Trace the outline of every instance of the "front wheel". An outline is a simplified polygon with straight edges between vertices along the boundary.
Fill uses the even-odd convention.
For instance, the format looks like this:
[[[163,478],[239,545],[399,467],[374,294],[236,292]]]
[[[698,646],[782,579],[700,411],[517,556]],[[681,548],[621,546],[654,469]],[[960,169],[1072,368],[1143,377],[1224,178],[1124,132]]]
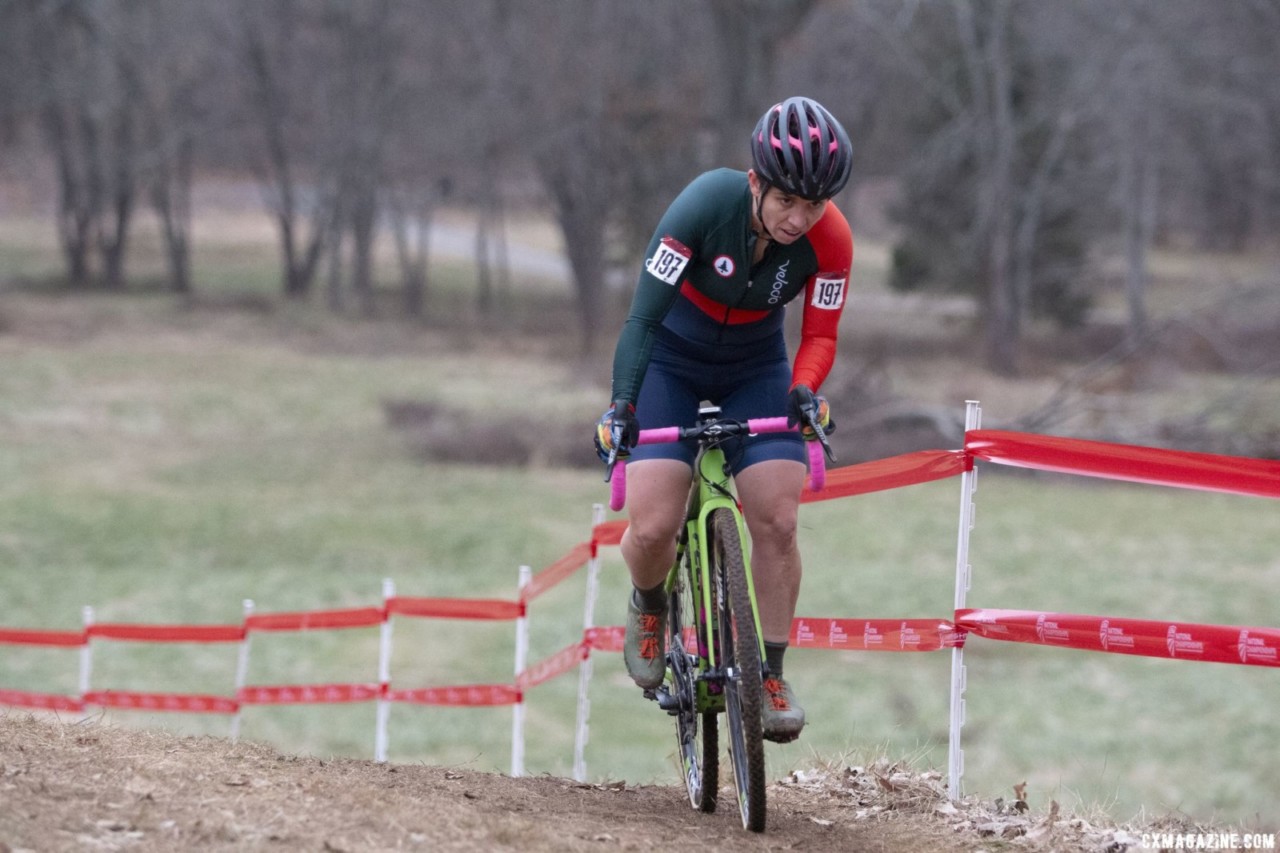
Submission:
[[[712,538],[712,572],[719,638],[725,682],[728,746],[743,826],[750,831],[763,832],[766,820],[765,766],[762,715],[762,666],[754,607],[747,580],[747,570],[736,516],[727,508],[713,510],[710,519]]]
[[[698,707],[696,675],[699,654],[697,629],[706,621],[698,618],[699,606],[687,577],[681,575],[670,594],[667,627],[667,642],[670,683],[669,688],[677,703],[676,718],[677,742],[682,774],[692,807],[706,813],[714,812],[717,805],[718,781],[718,715],[714,712],[702,712]],[[685,646],[690,641],[695,647],[691,650]]]

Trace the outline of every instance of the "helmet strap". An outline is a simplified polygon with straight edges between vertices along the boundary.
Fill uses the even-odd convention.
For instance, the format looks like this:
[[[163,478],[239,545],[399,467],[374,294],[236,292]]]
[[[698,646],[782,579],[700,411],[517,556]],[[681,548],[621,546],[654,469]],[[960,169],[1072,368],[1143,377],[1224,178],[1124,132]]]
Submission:
[[[761,186],[761,191],[756,201],[755,218],[759,222],[760,230],[758,236],[770,242],[774,242],[774,239],[768,229],[764,222],[762,211],[764,199],[771,187],[770,183],[762,179],[757,176]]]

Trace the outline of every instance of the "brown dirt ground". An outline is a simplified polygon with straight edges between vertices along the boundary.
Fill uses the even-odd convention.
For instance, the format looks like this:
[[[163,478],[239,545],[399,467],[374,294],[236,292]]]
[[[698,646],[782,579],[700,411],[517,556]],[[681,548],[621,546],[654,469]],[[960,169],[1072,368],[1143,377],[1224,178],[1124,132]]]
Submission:
[[[266,745],[121,728],[93,722],[65,722],[12,711],[0,713],[0,852],[84,850],[170,851],[175,850],[371,851],[384,850],[656,851],[693,848],[703,851],[976,851],[983,850],[1122,851],[1138,846],[1140,831],[1058,814],[1056,806],[1038,816],[1012,796],[1009,803],[947,802],[937,773],[916,774],[893,766],[815,770],[770,785],[768,829],[758,836],[741,829],[731,791],[723,791],[720,811],[708,816],[690,809],[682,788],[666,786],[592,785],[546,776],[518,778],[463,769],[289,756]],[[1167,821],[1152,826],[1181,832],[1196,829]]]

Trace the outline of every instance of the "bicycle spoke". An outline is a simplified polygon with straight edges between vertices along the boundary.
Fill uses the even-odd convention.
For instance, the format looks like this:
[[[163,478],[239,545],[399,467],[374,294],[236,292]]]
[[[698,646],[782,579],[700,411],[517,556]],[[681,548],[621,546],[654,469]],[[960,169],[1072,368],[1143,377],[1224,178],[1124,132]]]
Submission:
[[[717,714],[700,712],[697,699],[697,650],[695,638],[693,648],[686,648],[686,626],[695,626],[699,611],[686,576],[681,578],[671,593],[667,643],[670,681],[668,687],[677,703],[676,720],[678,753],[680,757],[682,774],[692,807],[707,813],[713,812],[717,804],[718,780],[718,745]]]

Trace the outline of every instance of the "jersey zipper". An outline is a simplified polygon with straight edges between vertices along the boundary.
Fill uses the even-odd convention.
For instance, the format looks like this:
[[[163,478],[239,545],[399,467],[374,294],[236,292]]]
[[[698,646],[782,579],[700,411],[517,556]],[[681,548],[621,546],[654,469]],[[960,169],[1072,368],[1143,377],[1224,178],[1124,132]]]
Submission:
[[[726,305],[724,314],[718,336],[717,343],[723,343],[724,333],[728,325],[733,310],[739,309],[748,296],[754,280],[754,269],[756,265],[749,269],[749,273],[746,287],[741,292],[737,301],[734,305]],[[770,247],[766,249],[766,257],[769,252]],[[764,264],[764,258],[762,258],[760,264]]]
[[[724,333],[728,325],[732,311],[741,307],[753,285],[755,275],[757,271],[766,261],[776,245],[770,240],[759,262],[750,262],[754,252],[755,240],[759,238],[752,232],[748,230],[745,255],[748,259],[748,278],[746,287],[740,295],[735,305],[726,305],[724,314],[716,343],[723,343]]]

